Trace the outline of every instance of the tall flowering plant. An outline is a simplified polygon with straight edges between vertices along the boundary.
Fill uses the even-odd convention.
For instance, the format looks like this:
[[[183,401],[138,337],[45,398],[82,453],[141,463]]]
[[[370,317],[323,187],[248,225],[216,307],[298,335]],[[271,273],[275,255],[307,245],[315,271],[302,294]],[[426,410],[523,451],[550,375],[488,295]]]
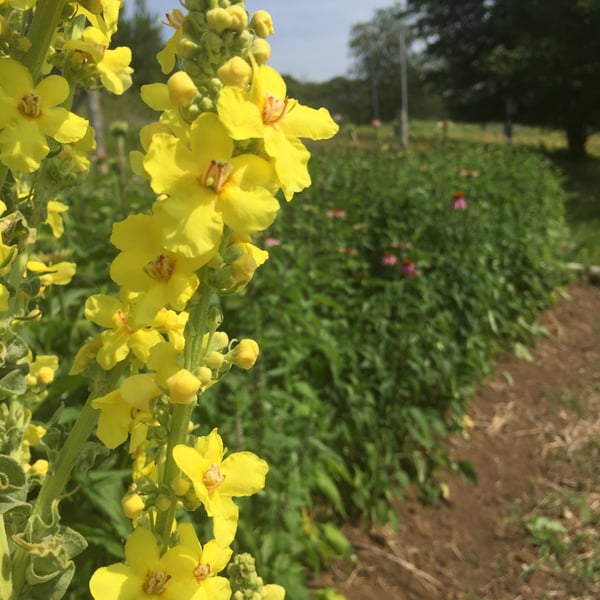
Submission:
[[[326,139],[336,134],[337,126],[325,109],[310,109],[287,97],[284,80],[268,63],[273,25],[268,12],[258,10],[249,16],[243,0],[186,0],[166,17],[174,32],[157,58],[168,81],[142,87],[142,99],[160,115],[140,132],[142,151],[131,153],[132,169],[147,181],[157,199],[141,214],[132,214],[114,225],[110,242],[119,250],[110,267],[110,277],[120,288],[118,295],[94,294],[85,302],[85,317],[101,329],[77,353],[70,372],[89,377],[90,396],[68,436],[53,435],[34,419],[36,406],[43,401],[58,365],[57,356],[33,356],[21,333],[29,321],[43,319],[36,302],[51,286],[68,284],[77,266],[37,254],[36,233],[46,226],[58,237],[62,231],[60,191],[88,168],[95,135],[87,121],[69,110],[77,87],[121,94],[131,85],[130,49],[110,47],[122,0],[6,0],[0,3],[0,236],[0,429],[0,551],[2,555],[0,598],[61,598],[67,593],[74,571],[73,558],[87,546],[84,537],[61,523],[59,501],[92,433],[110,450],[125,444],[132,460],[131,481],[121,504],[133,527],[124,547],[125,561],[103,567],[91,575],[89,590],[96,600],[154,598],[177,599],[284,598],[281,586],[264,584],[255,573],[251,556],[231,557],[239,516],[235,497],[252,495],[264,487],[269,465],[250,451],[228,453],[217,427],[203,436],[193,413],[203,393],[233,368],[251,369],[260,351],[255,340],[233,338],[223,330],[218,296],[236,294],[246,287],[269,254],[252,243],[252,235],[269,227],[279,211],[278,191],[288,200],[310,184],[309,153],[300,139]],[[210,519],[213,538],[199,541],[192,520]],[[32,461],[31,447],[44,448],[47,458]]]

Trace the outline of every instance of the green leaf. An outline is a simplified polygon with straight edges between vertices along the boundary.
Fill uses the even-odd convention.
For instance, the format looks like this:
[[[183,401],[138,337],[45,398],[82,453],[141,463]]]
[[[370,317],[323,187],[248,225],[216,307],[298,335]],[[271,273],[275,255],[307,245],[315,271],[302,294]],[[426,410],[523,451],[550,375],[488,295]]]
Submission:
[[[513,347],[514,352],[517,357],[524,360],[528,362],[533,362],[534,359],[529,350],[525,345],[519,342],[516,342]]]
[[[324,494],[327,499],[331,501],[334,506],[342,516],[346,517],[347,515],[340,493],[333,479],[320,467],[316,467],[313,474],[315,483],[320,492]]]

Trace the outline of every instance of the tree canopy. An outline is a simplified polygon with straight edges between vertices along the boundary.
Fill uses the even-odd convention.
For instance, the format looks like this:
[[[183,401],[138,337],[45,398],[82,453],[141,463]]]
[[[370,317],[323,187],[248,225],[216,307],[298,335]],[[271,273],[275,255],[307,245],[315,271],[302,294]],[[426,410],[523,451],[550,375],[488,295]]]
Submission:
[[[571,155],[585,154],[585,142],[592,129],[600,125],[600,0],[455,0],[408,0],[408,7],[415,20],[415,33],[426,42],[427,71],[429,78],[443,94],[453,117],[480,121],[505,118],[507,112],[513,112],[518,121],[563,128],[566,133]]]

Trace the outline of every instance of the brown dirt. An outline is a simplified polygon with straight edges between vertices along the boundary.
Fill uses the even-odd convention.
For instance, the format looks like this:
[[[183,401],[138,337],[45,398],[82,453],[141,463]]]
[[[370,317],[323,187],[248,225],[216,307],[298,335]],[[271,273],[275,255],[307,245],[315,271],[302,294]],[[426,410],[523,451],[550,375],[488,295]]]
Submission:
[[[411,497],[398,504],[399,531],[386,527],[369,530],[348,526],[343,529],[355,548],[355,563],[335,563],[319,580],[319,586],[331,586],[351,600],[484,600],[600,599],[600,581],[583,584],[567,572],[556,574],[544,566],[526,574],[526,570],[539,556],[520,519],[536,510],[553,490],[569,489],[586,497],[600,511],[600,471],[597,451],[594,459],[588,449],[600,446],[600,288],[577,283],[569,291],[570,298],[562,298],[539,319],[550,333],[531,348],[532,363],[509,354],[495,364],[494,375],[479,389],[467,412],[475,424],[468,437],[449,440],[452,456],[471,462],[479,478],[476,485],[449,474],[449,500],[428,506]]]

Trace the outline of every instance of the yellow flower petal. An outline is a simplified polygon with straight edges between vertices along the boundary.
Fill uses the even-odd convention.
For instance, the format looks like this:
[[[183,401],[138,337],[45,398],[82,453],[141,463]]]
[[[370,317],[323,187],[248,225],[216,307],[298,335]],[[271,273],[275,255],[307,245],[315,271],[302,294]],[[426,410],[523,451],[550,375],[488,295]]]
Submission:
[[[221,464],[221,473],[225,475],[225,479],[219,488],[221,494],[229,496],[246,496],[254,494],[264,488],[266,475],[269,468],[267,462],[250,452],[245,451],[234,453],[225,458]]]

